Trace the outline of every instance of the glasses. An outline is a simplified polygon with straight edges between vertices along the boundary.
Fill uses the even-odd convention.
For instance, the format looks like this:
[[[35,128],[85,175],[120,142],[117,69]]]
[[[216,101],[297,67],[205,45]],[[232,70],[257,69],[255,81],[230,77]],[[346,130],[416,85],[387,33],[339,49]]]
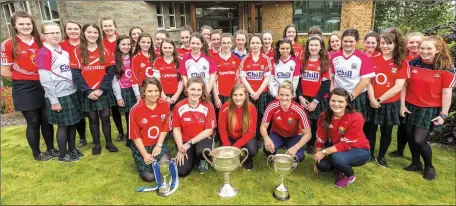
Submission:
[[[45,33],[43,34],[48,34],[52,35],[57,36],[61,35],[61,32],[47,32],[49,33]]]

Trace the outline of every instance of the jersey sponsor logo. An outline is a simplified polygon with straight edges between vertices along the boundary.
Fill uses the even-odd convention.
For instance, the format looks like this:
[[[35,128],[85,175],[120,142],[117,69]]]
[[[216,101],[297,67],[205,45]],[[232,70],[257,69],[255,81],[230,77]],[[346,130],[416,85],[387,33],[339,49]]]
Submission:
[[[358,69],[359,66],[357,65],[359,64],[353,63],[352,62],[351,69],[355,70]]]
[[[152,139],[156,139],[159,135],[160,131],[158,127],[157,126],[152,126],[154,127],[150,127],[148,130],[148,138]]]
[[[147,124],[148,122],[149,121],[145,118],[143,118],[141,122],[143,123],[141,124]]]
[[[189,75],[192,77],[203,77],[204,79],[205,75],[205,72],[194,72]]]
[[[388,83],[387,86],[388,87],[390,87],[390,83],[388,81],[388,77],[383,73],[377,73],[375,77],[375,79],[376,83],[380,85],[384,85],[384,84]]]
[[[264,72],[262,71],[248,71],[247,73],[246,71],[247,77],[247,79],[250,80],[263,80],[263,76]]]
[[[438,74],[434,74],[435,79],[436,78],[440,78],[440,74],[436,73]]]
[[[219,72],[219,75],[235,75],[235,72],[233,71],[226,71],[222,72]]]
[[[65,64],[61,65],[60,68],[61,72],[66,72],[70,71],[70,69],[69,65]]]
[[[177,74],[161,74],[161,77],[166,78],[176,78],[177,76]]]
[[[397,68],[392,68],[391,72],[393,73],[397,73]]]
[[[102,65],[99,65],[95,66],[83,66],[82,70],[85,71],[99,70],[103,70],[106,68]]]
[[[320,77],[320,73],[315,71],[308,71],[306,70],[302,75],[302,79],[306,81],[317,82],[318,82]]]
[[[286,78],[287,79],[291,77],[291,72],[277,72],[276,77],[279,78]]]
[[[189,122],[191,121],[191,118],[183,118],[184,121]]]
[[[337,76],[341,77],[342,78],[352,78],[353,74],[353,72],[351,71],[347,71],[340,70],[336,71]]]
[[[275,119],[280,120],[281,120],[281,117],[279,116]]]
[[[141,67],[145,67],[146,66],[145,63],[141,63],[140,66]]]
[[[131,69],[127,69],[127,71],[126,69],[124,73],[126,77],[130,79],[132,77],[132,73]]]

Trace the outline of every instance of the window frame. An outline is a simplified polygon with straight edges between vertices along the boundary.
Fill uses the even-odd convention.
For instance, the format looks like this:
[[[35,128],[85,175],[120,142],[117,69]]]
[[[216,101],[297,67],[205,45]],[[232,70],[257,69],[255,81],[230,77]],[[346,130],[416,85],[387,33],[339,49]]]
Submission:
[[[32,14],[31,12],[30,5],[29,1],[20,1],[20,6],[21,4],[22,9],[31,15]]]
[[[297,30],[298,30],[297,34],[300,35],[308,35],[307,31],[310,27],[309,28],[305,28],[305,32],[299,32],[300,28],[301,30],[300,25],[298,21],[302,18],[308,18],[309,16],[313,16],[313,14],[309,14],[303,10],[306,9],[309,11],[311,10],[310,5],[309,3],[306,8],[305,8],[301,5],[300,7],[296,7],[295,3],[299,2],[297,1],[296,0],[293,4],[293,8],[292,20],[293,24],[297,26]],[[322,18],[322,20],[324,19],[328,20],[333,17],[335,17],[339,18],[339,26],[340,27],[335,30],[340,30],[341,21],[342,17],[342,4],[343,4],[341,0],[325,0],[320,2],[323,4],[321,8],[325,8],[329,6],[330,3],[338,5],[340,9],[339,13],[328,13],[324,10],[325,12],[321,14]],[[332,31],[325,31],[324,28],[325,24],[322,24],[321,28],[323,33],[323,35],[327,35],[331,34]],[[296,9],[301,9],[302,14],[296,15],[295,13]],[[300,2],[305,2],[302,0],[298,1]]]
[[[158,14],[158,12],[156,13],[157,19],[157,25],[158,29],[165,29],[164,13],[164,8],[163,3],[157,3],[156,6],[157,10],[159,8],[161,10],[161,14]],[[162,27],[160,27],[159,18],[157,17],[161,17],[162,21],[161,19]]]
[[[53,18],[53,16],[51,8],[50,1],[48,0],[46,1],[40,1],[38,2],[40,13],[41,19],[43,23],[48,22],[52,22],[60,24],[61,21],[59,17],[58,19]],[[43,18],[42,5],[41,6],[42,2],[44,5],[46,2],[49,10],[50,20],[46,20]],[[56,0],[56,6],[57,4],[58,0],[57,2]],[[58,9],[57,12],[58,14]],[[60,13],[59,16],[60,18]]]
[[[5,6],[7,7],[9,15],[10,13],[10,17],[14,14],[15,10],[14,7],[14,3],[12,2],[4,2],[6,3],[2,3],[1,5],[4,16],[4,17],[6,24],[9,35],[11,36],[11,30],[13,28],[10,21],[12,19],[10,18],[8,19],[6,15]],[[11,26],[11,29],[10,28]]]
[[[183,27],[183,26],[187,25],[186,14],[186,3],[184,2],[180,2],[180,16],[181,23],[181,27]],[[184,21],[182,23],[182,17]],[[185,12],[181,12],[181,11],[183,11]],[[183,10],[182,9],[183,7]]]
[[[173,14],[169,13],[171,12],[168,13],[169,21],[169,27],[170,29],[174,29],[177,28],[176,15],[176,8],[174,2],[170,2],[168,6],[169,6],[168,9],[170,12],[172,8]],[[175,19],[174,20],[174,26],[171,25],[171,18]]]

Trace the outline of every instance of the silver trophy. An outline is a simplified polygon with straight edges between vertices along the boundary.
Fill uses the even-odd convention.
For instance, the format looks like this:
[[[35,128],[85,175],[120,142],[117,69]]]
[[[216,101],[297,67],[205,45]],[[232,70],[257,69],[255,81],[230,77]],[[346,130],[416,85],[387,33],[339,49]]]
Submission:
[[[216,171],[224,174],[224,184],[220,188],[217,193],[220,197],[227,198],[234,197],[239,191],[233,187],[230,182],[230,173],[234,171],[240,167],[247,158],[249,153],[248,153],[247,149],[243,148],[242,150],[236,147],[228,146],[223,146],[217,148],[212,151],[206,148],[203,152],[204,158],[213,166]],[[213,158],[213,162],[208,159],[205,154],[206,151],[209,151],[209,155]],[[240,154],[244,152],[245,156],[244,160],[240,161]]]
[[[157,194],[160,196],[165,196],[165,194],[169,193],[171,189],[169,184],[167,182],[167,178],[170,174],[169,165],[170,165],[170,161],[168,160],[163,160],[156,163],[158,164],[160,173],[162,177],[161,183],[162,183],[158,190]]]
[[[285,154],[278,154],[274,155],[270,155],[267,159],[267,166],[276,173],[281,176],[281,182],[275,189],[273,193],[274,198],[281,201],[285,201],[289,199],[290,197],[288,190],[288,188],[284,185],[283,180],[284,182],[284,177],[290,174],[292,170],[296,168],[298,162],[298,158],[295,156],[293,156]],[[269,162],[272,162],[272,168],[270,167]],[[296,165],[292,166],[295,161]]]

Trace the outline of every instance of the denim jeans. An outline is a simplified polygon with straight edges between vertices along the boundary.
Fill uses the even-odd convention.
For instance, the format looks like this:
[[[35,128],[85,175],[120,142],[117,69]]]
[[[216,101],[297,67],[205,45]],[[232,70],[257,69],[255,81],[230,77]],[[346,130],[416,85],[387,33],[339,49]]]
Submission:
[[[292,137],[282,137],[278,134],[273,132],[272,131],[269,135],[274,144],[274,151],[276,151],[281,148],[285,146],[287,148],[289,148],[293,146],[298,143],[301,139],[302,137],[301,135],[297,135]],[[304,146],[297,151],[296,156],[298,157],[299,161],[302,161],[304,158]],[[271,155],[271,153],[264,148],[264,152],[268,155]]]
[[[335,170],[343,174],[348,177],[354,175],[353,167],[361,166],[365,164],[369,160],[371,152],[369,150],[358,148],[353,148],[344,152],[337,152],[323,158],[317,166],[318,169],[323,172],[327,172]]]

